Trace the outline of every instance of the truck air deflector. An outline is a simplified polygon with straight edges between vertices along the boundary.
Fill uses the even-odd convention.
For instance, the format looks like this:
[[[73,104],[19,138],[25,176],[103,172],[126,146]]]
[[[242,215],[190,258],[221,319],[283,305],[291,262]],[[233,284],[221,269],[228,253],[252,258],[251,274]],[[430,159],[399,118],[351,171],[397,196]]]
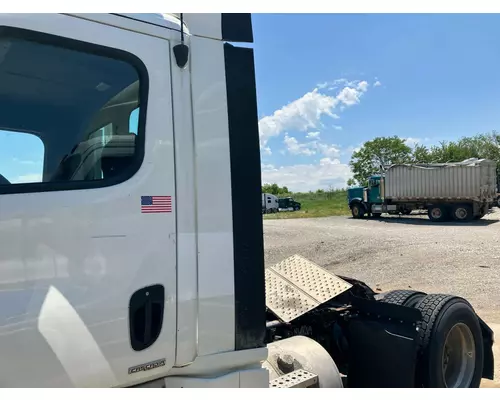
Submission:
[[[222,13],[221,28],[223,41],[247,43],[253,43],[253,33],[252,28],[251,13]]]
[[[236,47],[224,43],[230,155],[233,238],[235,317],[235,350],[240,350],[263,347],[266,333],[263,225],[261,211],[261,176],[259,135],[253,49]]]

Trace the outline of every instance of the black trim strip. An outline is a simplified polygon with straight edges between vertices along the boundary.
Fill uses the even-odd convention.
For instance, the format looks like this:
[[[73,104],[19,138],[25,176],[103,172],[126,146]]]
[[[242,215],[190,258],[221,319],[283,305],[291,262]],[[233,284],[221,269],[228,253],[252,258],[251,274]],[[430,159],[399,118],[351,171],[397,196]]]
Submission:
[[[258,120],[253,50],[249,48],[239,48],[225,43],[224,48],[229,131],[233,227],[235,306],[235,350],[240,350],[263,347],[266,329],[265,310],[265,274],[262,213],[261,206],[261,176]]]
[[[113,59],[127,63],[137,71],[139,79],[139,109],[137,137],[135,147],[135,156],[133,162],[126,171],[111,178],[100,180],[78,181],[48,182],[4,185],[0,185],[0,194],[28,193],[58,191],[90,189],[107,187],[121,183],[131,178],[141,167],[145,152],[145,137],[146,117],[149,88],[149,76],[146,66],[138,57],[131,53],[118,49],[96,44],[26,29],[4,26],[0,26],[0,38],[9,37],[62,48]]]
[[[253,33],[251,15],[250,13],[221,13],[221,33],[223,41],[253,43]]]

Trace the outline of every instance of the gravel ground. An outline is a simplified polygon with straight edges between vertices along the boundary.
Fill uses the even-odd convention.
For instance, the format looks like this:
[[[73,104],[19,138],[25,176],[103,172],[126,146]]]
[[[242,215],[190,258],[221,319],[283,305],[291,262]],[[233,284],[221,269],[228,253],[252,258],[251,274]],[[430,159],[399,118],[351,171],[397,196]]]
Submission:
[[[451,223],[441,224],[431,223],[426,216],[383,217],[378,220],[371,219],[355,220],[349,217],[335,217],[312,219],[264,220],[265,260],[268,266],[294,254],[299,254],[336,273],[362,280],[378,291],[410,288],[432,293],[447,293],[459,295],[469,300],[480,316],[488,322],[500,322],[500,210],[496,209],[481,220],[465,224]]]

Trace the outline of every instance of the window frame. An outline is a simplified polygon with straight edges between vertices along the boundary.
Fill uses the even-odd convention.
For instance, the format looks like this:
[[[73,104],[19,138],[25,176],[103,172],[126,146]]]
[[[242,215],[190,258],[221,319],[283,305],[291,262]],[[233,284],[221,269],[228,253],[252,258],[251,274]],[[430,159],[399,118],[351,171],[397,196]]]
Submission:
[[[135,156],[131,166],[125,171],[111,178],[96,180],[24,183],[5,185],[0,185],[0,195],[28,193],[38,193],[60,191],[95,189],[113,186],[124,182],[132,178],[139,170],[143,163],[145,154],[146,117],[148,106],[149,84],[149,76],[147,68],[142,60],[137,56],[124,50],[52,34],[16,27],[0,25],[0,38],[9,37],[28,41],[44,45],[49,45],[61,48],[104,57],[127,63],[136,70],[139,80],[139,89],[138,104],[139,110],[137,131],[135,145]]]

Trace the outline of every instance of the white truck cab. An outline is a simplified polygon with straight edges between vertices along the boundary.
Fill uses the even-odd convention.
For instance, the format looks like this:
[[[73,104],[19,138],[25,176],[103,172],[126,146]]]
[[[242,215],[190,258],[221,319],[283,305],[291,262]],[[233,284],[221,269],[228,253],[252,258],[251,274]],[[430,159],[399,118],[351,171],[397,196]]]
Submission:
[[[272,194],[268,193],[262,193],[262,207],[263,213],[274,213],[278,212],[279,208],[278,197]]]
[[[226,42],[252,42],[250,14],[184,14],[182,27],[180,14],[0,14],[0,153],[4,160],[0,164],[0,382],[1,387],[121,387],[137,385],[160,377],[175,376],[172,385],[189,386],[186,376],[225,375],[219,379],[195,380],[206,385],[268,386],[268,375],[259,362],[266,358],[264,308],[264,274],[262,242],[245,236],[244,230],[262,234],[259,204],[233,217],[231,205],[248,199],[248,187],[261,191],[253,55],[252,48],[236,48]],[[35,173],[25,173],[28,165],[35,167]],[[232,228],[241,221],[246,228]]]
[[[482,378],[493,379],[493,333],[464,298],[406,290],[378,294],[356,279],[340,277],[297,255],[265,269],[264,264],[260,157],[253,50],[228,43],[253,41],[250,14],[0,14],[0,387],[402,387],[478,387]],[[453,366],[444,373],[442,352],[451,348],[458,357],[451,357]],[[467,336],[467,340],[448,343],[447,337]]]

